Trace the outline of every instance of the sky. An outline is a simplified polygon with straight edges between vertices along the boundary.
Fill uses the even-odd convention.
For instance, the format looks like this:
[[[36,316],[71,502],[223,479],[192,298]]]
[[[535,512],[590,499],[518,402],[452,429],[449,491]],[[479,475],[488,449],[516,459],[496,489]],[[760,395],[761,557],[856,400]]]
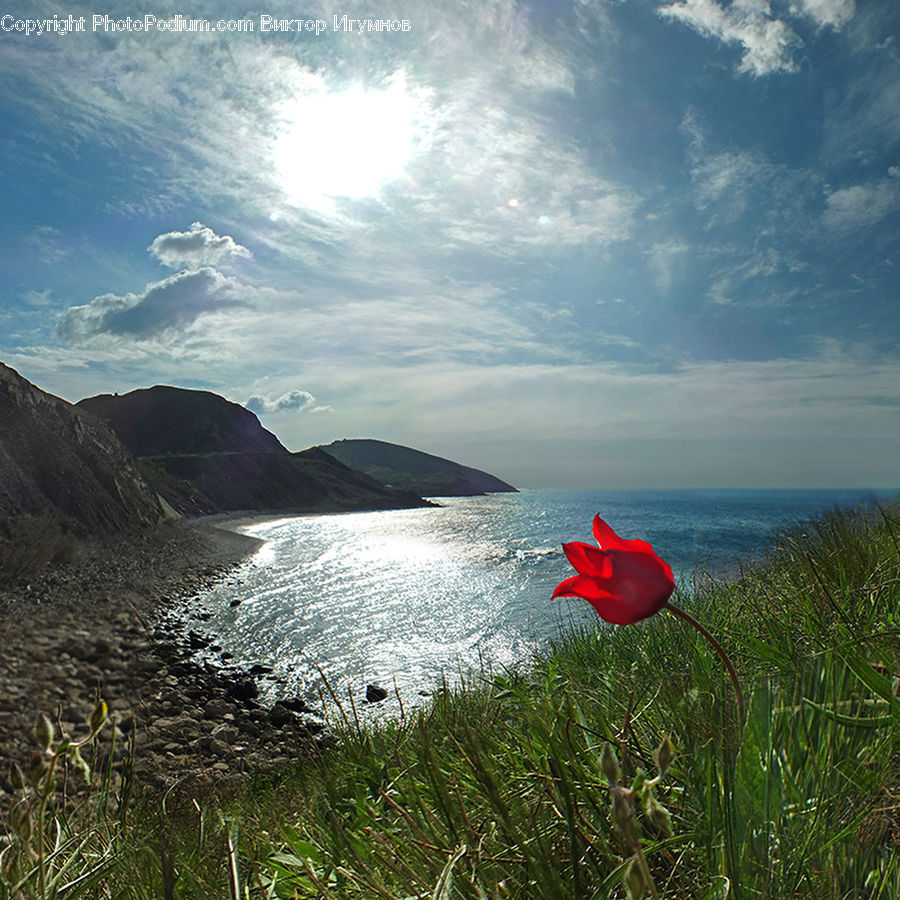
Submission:
[[[521,0],[376,0],[356,10],[320,2],[245,6],[237,3],[57,5],[34,0],[0,17],[0,359],[39,386],[68,400],[162,384],[215,391],[249,408],[293,451],[347,437],[392,441],[482,468],[522,488],[899,487],[900,468],[900,8],[895,0]]]

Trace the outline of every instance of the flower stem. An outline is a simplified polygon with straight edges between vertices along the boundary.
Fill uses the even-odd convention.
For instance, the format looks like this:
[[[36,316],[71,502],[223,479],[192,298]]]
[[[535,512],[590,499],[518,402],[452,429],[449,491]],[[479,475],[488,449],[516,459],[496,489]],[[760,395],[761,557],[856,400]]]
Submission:
[[[665,605],[668,610],[697,630],[709,643],[720,657],[730,677],[734,687],[739,713],[740,722],[742,727],[744,720],[744,702],[743,695],[735,669],[727,653],[721,645],[703,625],[682,609],[669,602]]]

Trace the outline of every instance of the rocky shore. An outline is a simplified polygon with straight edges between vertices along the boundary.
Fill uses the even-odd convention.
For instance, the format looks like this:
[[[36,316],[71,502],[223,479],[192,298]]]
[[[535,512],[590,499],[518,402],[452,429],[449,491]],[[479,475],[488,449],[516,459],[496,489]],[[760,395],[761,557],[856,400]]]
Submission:
[[[115,769],[126,765],[136,782],[155,788],[177,788],[191,795],[235,791],[250,773],[275,771],[304,750],[322,729],[321,720],[298,699],[287,697],[268,709],[258,705],[259,680],[268,674],[261,664],[249,670],[198,662],[193,651],[215,640],[203,632],[202,612],[192,612],[192,598],[234,569],[260,544],[254,539],[201,522],[172,522],[149,533],[81,547],[75,560],[49,570],[30,582],[0,587],[0,797],[0,808],[7,808],[15,798],[6,777],[11,760],[26,764],[36,749],[32,730],[37,712],[45,712],[59,729],[78,737],[84,735],[98,695],[109,705],[110,721],[102,733],[101,748],[113,747]]]

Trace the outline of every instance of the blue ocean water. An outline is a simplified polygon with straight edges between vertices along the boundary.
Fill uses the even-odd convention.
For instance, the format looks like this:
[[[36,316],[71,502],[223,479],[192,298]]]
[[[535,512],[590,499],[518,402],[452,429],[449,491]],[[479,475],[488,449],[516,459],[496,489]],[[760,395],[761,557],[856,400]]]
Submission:
[[[262,664],[275,668],[268,699],[285,692],[315,699],[333,694],[362,698],[368,683],[379,683],[391,692],[379,712],[391,714],[419,703],[446,678],[453,681],[465,673],[526,665],[533,652],[574,624],[602,625],[586,602],[575,599],[549,600],[554,587],[573,572],[560,548],[563,541],[592,541],[591,522],[597,512],[624,538],[646,539],[687,586],[695,572],[725,577],[761,557],[777,530],[796,525],[828,509],[888,498],[863,491],[527,491],[478,497],[440,499],[440,508],[306,516],[260,520],[234,527],[267,543],[227,581],[200,598],[223,648],[245,665]]]

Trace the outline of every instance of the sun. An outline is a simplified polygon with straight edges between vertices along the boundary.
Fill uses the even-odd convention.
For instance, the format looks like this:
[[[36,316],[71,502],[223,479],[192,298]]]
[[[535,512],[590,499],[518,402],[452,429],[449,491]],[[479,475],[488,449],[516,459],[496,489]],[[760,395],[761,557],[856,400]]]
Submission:
[[[336,198],[358,199],[378,195],[385,185],[402,177],[406,167],[423,136],[421,101],[408,90],[404,79],[398,77],[385,88],[369,89],[356,85],[339,91],[321,90],[308,91],[285,102],[277,111],[279,126],[272,150],[272,161],[279,185],[289,203],[322,211],[333,209]]]

